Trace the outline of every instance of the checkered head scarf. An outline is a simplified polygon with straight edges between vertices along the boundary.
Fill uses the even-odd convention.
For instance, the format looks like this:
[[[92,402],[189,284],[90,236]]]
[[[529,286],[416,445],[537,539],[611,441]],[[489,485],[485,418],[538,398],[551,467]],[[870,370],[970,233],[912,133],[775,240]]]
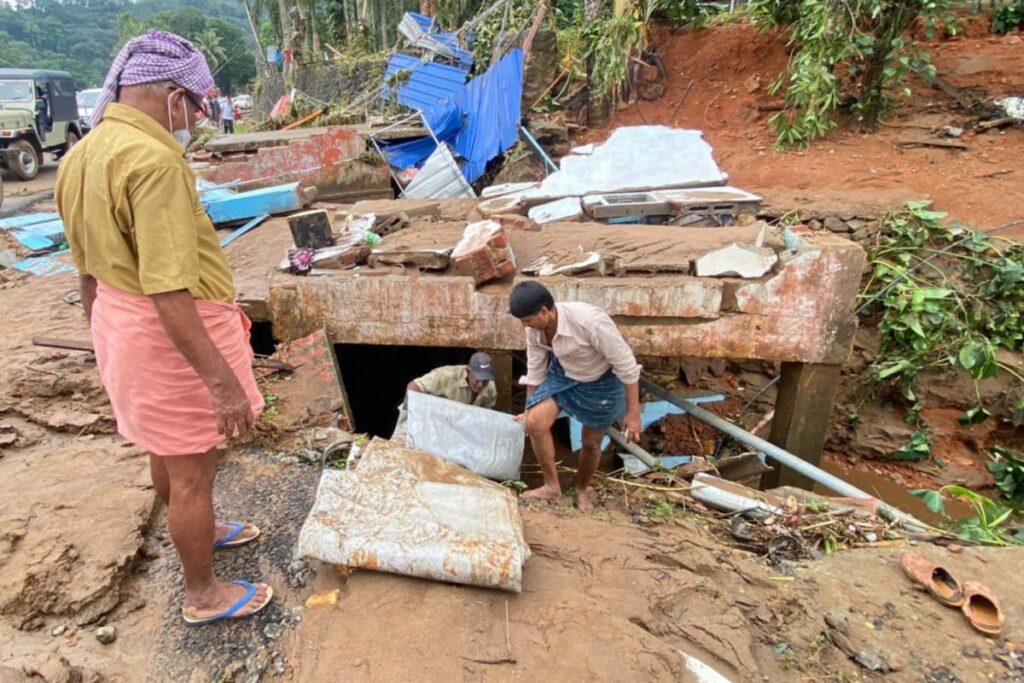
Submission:
[[[162,81],[171,81],[193,94],[200,102],[214,86],[214,81],[204,56],[191,42],[174,34],[151,29],[145,34],[131,39],[117,55],[106,77],[102,91],[89,123],[94,127],[100,123],[107,105],[115,100],[120,86],[130,86]]]

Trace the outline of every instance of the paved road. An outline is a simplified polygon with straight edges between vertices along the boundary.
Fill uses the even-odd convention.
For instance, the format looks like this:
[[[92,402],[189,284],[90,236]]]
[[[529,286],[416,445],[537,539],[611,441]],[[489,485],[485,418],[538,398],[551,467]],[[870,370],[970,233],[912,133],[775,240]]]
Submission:
[[[3,201],[0,207],[0,216],[13,215],[24,211],[36,203],[48,198],[52,192],[56,180],[57,163],[48,155],[36,178],[30,181],[20,181],[11,173],[3,172]]]

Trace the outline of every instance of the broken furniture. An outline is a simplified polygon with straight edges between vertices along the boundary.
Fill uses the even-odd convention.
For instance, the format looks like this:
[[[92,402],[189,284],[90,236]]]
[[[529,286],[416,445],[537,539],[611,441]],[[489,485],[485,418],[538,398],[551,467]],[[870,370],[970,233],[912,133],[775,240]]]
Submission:
[[[298,552],[303,556],[354,568],[395,573],[441,581],[522,592],[522,569],[531,552],[524,538],[516,498],[507,488],[430,454],[404,447],[386,440],[375,439],[363,449],[357,460],[349,456],[350,470],[324,469],[315,502],[299,534]]]

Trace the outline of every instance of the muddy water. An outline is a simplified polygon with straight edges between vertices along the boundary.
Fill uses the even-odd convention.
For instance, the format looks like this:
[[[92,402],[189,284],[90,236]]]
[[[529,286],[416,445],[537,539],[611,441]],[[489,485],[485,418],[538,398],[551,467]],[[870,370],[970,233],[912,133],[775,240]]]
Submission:
[[[892,506],[914,516],[921,521],[934,526],[942,526],[947,520],[932,511],[906,488],[898,484],[888,477],[873,472],[846,467],[833,461],[826,461],[820,465],[823,469]],[[945,506],[946,512],[954,519],[962,519],[973,516],[972,508],[968,505],[954,501],[947,500]],[[836,495],[828,489],[816,484],[813,490],[821,495]]]

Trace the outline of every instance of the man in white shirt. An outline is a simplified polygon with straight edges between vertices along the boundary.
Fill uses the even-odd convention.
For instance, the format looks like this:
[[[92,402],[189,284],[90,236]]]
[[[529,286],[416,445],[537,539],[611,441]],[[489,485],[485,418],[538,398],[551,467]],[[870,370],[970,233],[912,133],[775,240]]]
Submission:
[[[231,97],[224,97],[220,99],[221,111],[221,120],[224,134],[234,134],[234,105]]]
[[[638,440],[640,431],[639,379],[642,369],[612,320],[604,311],[592,305],[579,302],[555,303],[550,292],[535,280],[517,284],[510,295],[510,313],[521,321],[525,329],[528,371],[521,381],[527,388],[526,412],[518,418],[524,421],[544,477],[544,485],[523,493],[523,498],[558,499],[562,494],[556,467],[552,426],[562,410],[582,423],[582,447],[575,485],[577,507],[586,511],[594,506],[592,481],[600,460],[600,444],[607,429],[621,419],[628,439]]]

